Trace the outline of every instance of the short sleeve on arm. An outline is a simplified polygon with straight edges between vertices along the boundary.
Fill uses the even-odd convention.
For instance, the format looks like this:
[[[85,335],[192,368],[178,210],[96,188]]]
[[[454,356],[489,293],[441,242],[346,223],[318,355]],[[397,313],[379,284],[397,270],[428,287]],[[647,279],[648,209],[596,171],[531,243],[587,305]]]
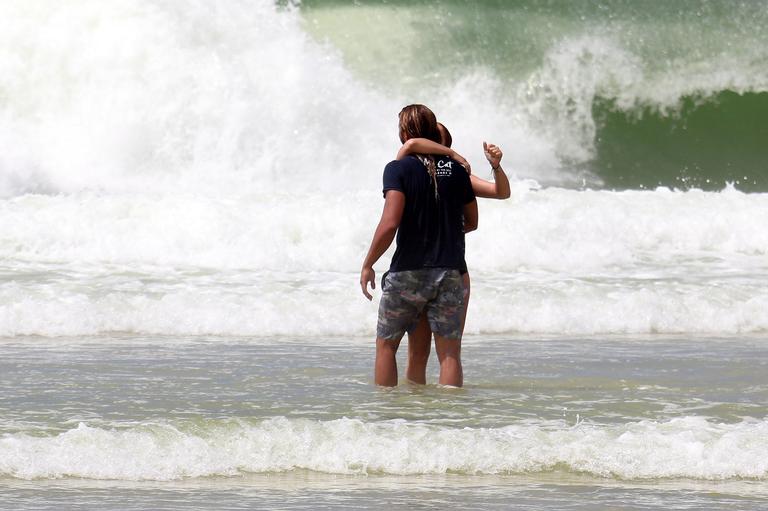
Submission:
[[[383,194],[385,197],[387,190],[397,190],[403,192],[405,192],[402,179],[402,167],[400,161],[392,161],[385,167],[383,175]]]

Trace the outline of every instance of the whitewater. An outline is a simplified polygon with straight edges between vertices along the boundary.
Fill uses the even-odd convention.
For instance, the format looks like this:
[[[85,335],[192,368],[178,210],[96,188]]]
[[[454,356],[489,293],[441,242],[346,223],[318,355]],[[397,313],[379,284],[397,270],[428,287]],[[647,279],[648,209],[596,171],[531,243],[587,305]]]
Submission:
[[[0,335],[76,335],[115,331],[159,334],[360,335],[375,321],[375,307],[355,299],[356,274],[380,208],[380,171],[397,149],[394,116],[406,99],[428,102],[454,132],[458,150],[475,162],[477,175],[488,177],[480,150],[483,138],[497,142],[506,152],[504,165],[516,179],[511,201],[481,204],[481,230],[468,239],[467,258],[475,280],[477,313],[469,316],[468,332],[581,333],[763,332],[768,324],[765,315],[768,235],[754,221],[767,216],[768,201],[763,193],[743,193],[733,181],[714,192],[660,185],[644,191],[603,189],[599,172],[584,165],[599,158],[595,97],[607,97],[630,112],[636,103],[662,111],[698,91],[704,98],[725,88],[741,92],[765,90],[766,78],[752,69],[729,70],[710,62],[711,76],[669,84],[671,73],[645,70],[639,56],[620,46],[613,35],[569,37],[546,50],[540,67],[520,81],[478,70],[431,81],[415,95],[401,86],[389,94],[352,72],[338,49],[307,34],[300,11],[263,2],[222,5],[210,13],[202,3],[180,10],[163,1],[118,7],[83,1],[73,10],[45,2],[3,4],[3,17],[17,20],[2,36],[0,159],[0,270],[10,276],[0,284]]]
[[[548,472],[559,466],[587,474],[635,479],[683,477],[704,479],[763,478],[768,468],[766,460],[768,423],[750,422],[734,425],[710,424],[700,419],[678,419],[668,423],[638,423],[623,427],[599,428],[582,425],[565,429],[561,423],[545,428],[530,426],[509,426],[497,429],[449,429],[396,422],[371,424],[345,418],[325,423],[278,418],[258,424],[226,423],[176,427],[168,424],[145,424],[138,428],[121,430],[96,429],[82,424],[55,437],[36,438],[16,434],[0,441],[1,471],[19,478],[81,477],[100,479],[147,479],[164,481],[187,477],[230,476],[245,473],[281,472],[302,469],[335,474],[443,474],[449,472],[476,474],[506,474]],[[104,465],[103,454],[108,452],[117,462]],[[634,464],[626,465],[625,457],[634,457]]]
[[[109,194],[90,192],[54,196],[26,195],[5,200],[1,206],[3,273],[11,276],[0,285],[0,332],[4,335],[79,335],[114,331],[161,334],[312,335],[361,335],[375,323],[376,306],[358,298],[357,271],[382,205],[379,191],[341,192],[331,197],[294,194],[289,196],[255,195],[237,199],[180,194]],[[719,333],[764,332],[768,326],[766,289],[768,232],[755,228],[754,219],[768,216],[768,198],[762,194],[746,194],[732,189],[717,193],[694,191],[577,191],[557,188],[537,189],[518,182],[508,203],[481,204],[483,229],[469,237],[467,255],[476,291],[472,306],[483,312],[469,316],[467,331],[479,333]]]
[[[768,386],[765,336],[768,330],[768,148],[768,3],[693,2],[636,4],[619,1],[543,2],[305,2],[141,0],[122,2],[32,0],[0,2],[0,167],[0,509],[316,508],[460,505],[487,509],[761,509],[768,498]],[[396,114],[404,104],[428,104],[453,133],[454,148],[470,160],[474,174],[490,180],[481,142],[498,143],[513,188],[510,200],[480,200],[480,228],[466,237],[472,292],[465,338],[465,390],[408,386],[384,393],[371,384],[376,307],[359,293],[359,269],[382,209],[381,173],[398,149]],[[388,267],[390,250],[375,268],[379,277]],[[433,360],[427,381],[437,379]]]

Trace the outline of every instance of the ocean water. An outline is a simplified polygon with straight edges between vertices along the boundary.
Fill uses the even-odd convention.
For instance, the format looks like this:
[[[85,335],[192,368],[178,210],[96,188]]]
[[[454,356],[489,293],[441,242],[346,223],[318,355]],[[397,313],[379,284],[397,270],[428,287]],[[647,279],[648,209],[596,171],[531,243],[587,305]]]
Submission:
[[[0,251],[0,509],[381,508],[402,504],[419,510],[458,505],[471,509],[763,509],[768,503],[768,234],[763,224],[768,215],[768,3],[719,1],[377,2],[232,0],[225,2],[138,0],[128,3],[34,0],[0,2]],[[360,296],[358,272],[381,209],[381,171],[398,149],[396,113],[412,101],[428,104],[453,133],[454,146],[486,178],[482,140],[500,144],[513,189],[510,200],[480,202],[480,228],[466,239],[472,291],[465,343],[465,389],[439,389],[433,360],[426,386],[379,390],[371,383],[376,305]],[[385,271],[390,251],[375,268]]]
[[[768,500],[765,476],[768,466],[768,384],[765,379],[768,360],[763,338],[612,337],[472,337],[465,344],[467,384],[463,389],[403,385],[386,391],[372,386],[370,338],[291,340],[281,338],[107,336],[82,338],[20,338],[3,340],[0,450],[5,509],[91,508],[168,509],[197,507],[254,508],[384,508],[398,503],[425,510],[444,503],[474,509],[525,509],[547,507],[570,509],[648,509],[760,509]],[[435,381],[437,366],[432,363],[428,376]]]

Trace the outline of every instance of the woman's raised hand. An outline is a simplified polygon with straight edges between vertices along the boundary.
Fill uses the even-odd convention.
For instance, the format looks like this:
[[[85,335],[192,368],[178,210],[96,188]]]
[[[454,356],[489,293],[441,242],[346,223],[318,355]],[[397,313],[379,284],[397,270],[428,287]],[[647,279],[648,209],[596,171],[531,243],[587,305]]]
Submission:
[[[483,147],[485,155],[488,161],[495,170],[500,164],[503,154],[500,148],[493,144],[488,144],[485,142],[483,142]]]

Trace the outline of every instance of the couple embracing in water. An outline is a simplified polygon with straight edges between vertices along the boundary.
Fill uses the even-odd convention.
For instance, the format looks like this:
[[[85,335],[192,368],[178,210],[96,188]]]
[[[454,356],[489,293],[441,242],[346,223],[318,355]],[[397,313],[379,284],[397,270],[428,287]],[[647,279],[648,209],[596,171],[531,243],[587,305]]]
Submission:
[[[403,144],[396,159],[385,167],[383,179],[384,209],[362,268],[360,282],[363,294],[370,300],[369,284],[374,289],[376,279],[373,266],[388,248],[397,234],[397,247],[389,269],[382,277],[382,295],[379,307],[376,344],[375,383],[384,386],[397,386],[398,376],[395,356],[404,333],[409,333],[407,379],[414,383],[426,383],[426,368],[433,333],[440,366],[439,384],[462,387],[461,341],[469,296],[469,277],[464,256],[464,234],[478,228],[478,211],[476,197],[505,199],[511,194],[508,179],[500,165],[502,154],[497,146],[484,144],[485,154],[494,172],[494,183],[471,176],[469,163],[451,148],[451,135],[428,107],[416,104],[404,107],[399,114],[399,137]]]

